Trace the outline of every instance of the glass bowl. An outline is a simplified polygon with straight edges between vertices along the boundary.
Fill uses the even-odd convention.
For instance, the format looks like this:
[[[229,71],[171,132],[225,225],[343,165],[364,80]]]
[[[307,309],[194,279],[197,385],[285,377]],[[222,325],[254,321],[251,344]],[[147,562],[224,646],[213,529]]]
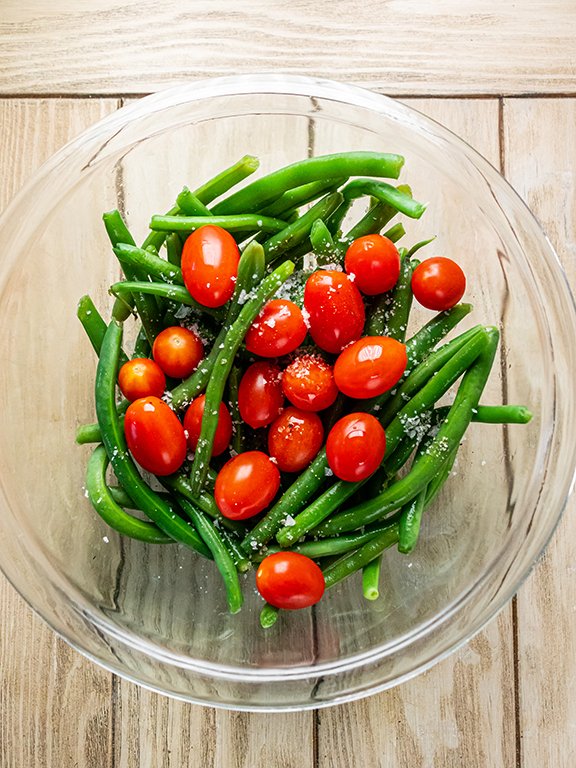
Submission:
[[[111,115],[81,135],[47,162],[6,210],[0,222],[0,290],[2,430],[0,436],[0,566],[24,599],[72,646],[107,669],[160,692],[194,702],[246,710],[281,710],[328,706],[393,686],[424,670],[470,638],[511,598],[548,542],[569,493],[575,462],[573,373],[576,368],[574,304],[556,256],[528,209],[493,167],[455,135],[406,106],[356,87],[301,77],[250,75],[199,82],[150,96]],[[168,211],[181,186],[199,184],[246,153],[258,155],[263,173],[309,155],[363,149],[397,152],[407,157],[402,177],[430,207],[421,221],[410,223],[407,242],[438,234],[428,253],[455,256],[468,274],[467,299],[475,305],[468,323],[496,324],[503,332],[499,352],[483,401],[526,403],[535,413],[530,425],[507,427],[472,425],[444,493],[426,516],[420,543],[411,557],[389,550],[383,559],[381,599],[370,603],[362,598],[358,577],[333,588],[314,609],[284,614],[273,629],[262,631],[257,618],[262,602],[254,590],[253,573],[245,576],[246,605],[239,615],[229,616],[215,567],[180,546],[158,547],[121,539],[94,514],[82,490],[89,448],[73,442],[77,425],[94,419],[93,390],[96,359],[74,314],[79,296],[89,292],[106,318],[112,303],[106,288],[120,276],[101,221],[101,212],[119,206],[138,240],[143,239],[150,213]],[[414,326],[420,325],[431,313],[414,310]]]

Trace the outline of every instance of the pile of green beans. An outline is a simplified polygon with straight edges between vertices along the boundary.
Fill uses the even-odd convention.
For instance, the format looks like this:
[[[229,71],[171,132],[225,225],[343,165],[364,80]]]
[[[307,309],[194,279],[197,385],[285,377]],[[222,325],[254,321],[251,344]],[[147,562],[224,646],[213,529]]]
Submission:
[[[299,275],[304,256],[313,254],[309,269],[341,264],[349,244],[360,236],[382,232],[394,242],[407,236],[403,221],[391,222],[399,213],[413,219],[421,217],[426,207],[413,198],[411,187],[389,183],[398,178],[404,160],[400,155],[368,152],[350,152],[305,159],[234,189],[258,169],[258,160],[249,154],[196,189],[183,188],[168,212],[151,217],[148,234],[139,247],[118,210],[102,215],[112,250],[125,276],[108,289],[114,298],[110,321],[104,319],[89,296],[81,297],[76,313],[98,358],[95,385],[96,422],[78,426],[77,444],[92,445],[86,472],[86,495],[105,523],[119,534],[149,544],[180,544],[213,561],[221,575],[229,611],[236,614],[243,602],[240,575],[258,565],[269,554],[289,550],[314,559],[322,569],[327,589],[355,572],[362,571],[362,592],[368,601],[379,598],[382,555],[391,546],[408,556],[417,545],[422,519],[449,476],[461,441],[471,423],[526,424],[532,416],[526,406],[480,404],[497,350],[498,329],[478,324],[448,339],[473,308],[462,303],[434,317],[406,340],[412,306],[411,276],[418,262],[413,255],[433,240],[424,240],[400,251],[400,278],[391,292],[366,299],[365,335],[388,336],[406,344],[408,368],[394,389],[370,400],[350,402],[342,394],[325,418],[327,428],[346,412],[362,410],[374,415],[386,430],[386,456],[376,473],[359,483],[333,478],[324,447],[298,477],[284,477],[283,489],[266,512],[248,521],[231,521],[222,516],[212,493],[221,461],[211,459],[220,405],[226,394],[234,422],[233,455],[250,448],[257,436],[241,422],[238,404],[239,383],[250,358],[245,349],[245,335],[267,301]],[[132,357],[149,357],[158,333],[187,314],[212,343],[196,370],[183,381],[169,381],[165,399],[177,414],[202,392],[206,398],[197,449],[176,475],[158,478],[165,490],[158,492],[131,458],[124,434],[124,415],[129,403],[118,398],[117,379],[120,367]],[[208,223],[228,230],[239,244],[241,253],[233,296],[224,307],[213,309],[197,303],[185,286],[181,268],[182,246],[187,235]],[[135,317],[136,342],[130,355],[122,347],[125,323]],[[266,603],[261,614],[261,627],[270,628],[278,618],[279,610]],[[343,226],[361,200],[367,208],[351,227]],[[454,386],[458,388],[450,406],[444,400]],[[116,479],[107,478],[110,466]]]

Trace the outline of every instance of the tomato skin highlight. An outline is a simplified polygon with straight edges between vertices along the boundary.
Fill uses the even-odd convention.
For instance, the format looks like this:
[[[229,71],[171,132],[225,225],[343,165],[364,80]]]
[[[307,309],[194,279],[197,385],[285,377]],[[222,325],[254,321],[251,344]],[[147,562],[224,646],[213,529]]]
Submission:
[[[325,588],[325,581],[321,570],[315,562],[306,556],[293,552],[280,552],[268,556],[261,562],[256,574],[256,585],[259,592],[266,601],[277,608],[288,610],[295,610],[308,607],[317,603],[323,595]]]
[[[334,368],[334,375],[337,387],[344,394],[355,399],[365,399],[382,394],[395,386],[406,370],[407,362],[406,345],[392,338],[380,336],[366,336],[353,343],[342,352],[336,361]]]
[[[293,407],[288,407],[283,412],[271,425],[268,435],[268,448],[270,456],[274,458],[279,469],[284,472],[299,472],[308,466],[315,457],[322,446],[324,437],[324,430],[321,420],[317,414],[303,411]]]
[[[222,228],[211,225],[205,225],[192,232],[185,242],[182,251],[182,272],[185,285],[192,297],[202,305],[215,308],[224,305],[233,295],[240,256],[240,251],[232,235]]]
[[[197,368],[204,355],[204,350],[202,342],[195,332],[179,326],[172,326],[161,331],[154,341],[152,350],[154,359],[166,375],[175,378],[186,378]]]
[[[247,351],[262,357],[279,357],[290,353],[302,344],[307,333],[307,328],[300,308],[294,303],[288,300],[280,299],[273,299],[265,304],[262,310],[246,334],[245,340]]]
[[[322,349],[330,353],[337,354],[348,344],[361,336],[365,321],[365,309],[359,290],[345,273],[336,271],[318,270],[307,279],[304,295],[304,305],[309,315],[310,333],[315,343]]]
[[[345,270],[350,275],[354,275],[356,287],[366,295],[377,295],[391,290],[396,284],[399,278],[401,261],[399,252],[393,242],[384,236],[377,234],[373,234],[358,238],[351,243],[345,255]]]
[[[320,411],[332,406],[338,394],[338,389],[336,385],[332,366],[317,355],[306,354],[298,357],[284,370],[282,378],[282,389],[285,395],[292,404],[304,411]]]
[[[186,411],[183,422],[183,426],[187,433],[187,442],[191,451],[195,452],[200,435],[201,426],[205,403],[205,395],[201,395],[193,400]],[[233,425],[230,413],[224,403],[220,403],[217,426],[212,449],[212,456],[217,456],[224,452],[229,446],[231,441]]]
[[[359,412],[347,415],[338,421],[329,433],[326,444],[327,459],[331,469],[338,478],[350,482],[357,482],[370,476],[380,465],[385,455],[386,441],[384,430],[375,417],[369,414]]]
[[[118,381],[120,389],[125,398],[132,402],[142,397],[153,396],[160,398],[166,389],[166,379],[163,371],[157,363],[147,358],[135,358],[125,363],[120,369],[118,376]]]
[[[243,421],[255,429],[269,425],[280,415],[284,402],[284,396],[282,390],[282,373],[280,367],[268,361],[260,361],[252,364],[247,368],[239,384],[238,401],[240,415]]]
[[[231,459],[225,464],[217,475],[214,492],[215,499],[218,507],[223,516],[235,520],[241,520],[249,518],[261,512],[268,506],[275,496],[280,486],[280,474],[278,469],[266,454],[260,451],[249,451],[238,455]]]
[[[412,291],[417,301],[426,308],[438,311],[448,310],[460,301],[466,289],[466,277],[460,266],[451,259],[444,257],[433,257],[423,261],[417,266],[412,275],[411,282]]]
[[[184,428],[171,408],[163,401],[156,397],[145,397],[134,401],[127,409],[124,421],[124,431],[129,450],[138,464],[144,469],[154,474],[161,476],[172,474],[180,468],[186,457],[187,448]]]

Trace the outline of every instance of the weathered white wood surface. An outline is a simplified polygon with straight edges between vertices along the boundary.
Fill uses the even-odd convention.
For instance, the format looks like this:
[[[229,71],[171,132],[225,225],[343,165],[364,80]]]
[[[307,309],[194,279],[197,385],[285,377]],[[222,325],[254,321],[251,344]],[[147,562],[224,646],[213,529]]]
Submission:
[[[576,89],[576,6],[573,0],[524,0],[510,4],[495,0],[438,0],[429,3],[416,0],[368,0],[361,2],[258,0],[187,0],[75,0],[27,0],[3,0],[0,6],[0,94],[89,94],[146,93],[190,79],[244,72],[278,71],[312,75],[366,85],[390,94],[476,94],[573,93]]]

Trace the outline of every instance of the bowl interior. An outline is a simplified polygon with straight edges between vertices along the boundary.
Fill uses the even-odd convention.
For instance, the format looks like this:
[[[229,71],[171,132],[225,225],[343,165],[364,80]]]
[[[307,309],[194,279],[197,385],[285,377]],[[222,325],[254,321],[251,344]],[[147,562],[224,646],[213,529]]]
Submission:
[[[319,85],[312,99],[297,88],[256,93],[182,90],[179,94],[153,98],[111,118],[58,157],[6,214],[0,229],[0,242],[8,256],[0,269],[3,374],[0,391],[5,408],[0,443],[0,477],[3,505],[0,521],[0,565],[23,595],[69,641],[105,665],[153,687],[197,701],[252,706],[308,706],[395,682],[461,642],[494,613],[514,590],[554,528],[568,484],[574,457],[563,441],[564,422],[574,407],[557,374],[570,353],[551,344],[551,336],[562,321],[574,324],[570,300],[546,242],[523,205],[489,166],[449,133],[406,108],[378,97],[349,96],[356,90],[323,92]],[[407,158],[402,178],[429,207],[421,221],[407,224],[407,244],[437,234],[426,255],[449,255],[461,263],[469,280],[466,298],[475,308],[462,327],[483,323],[500,327],[501,343],[483,403],[526,403],[535,413],[529,426],[471,426],[448,484],[425,518],[418,548],[409,557],[392,550],[384,554],[380,600],[366,602],[357,577],[333,589],[315,609],[286,614],[270,632],[261,631],[257,622],[261,601],[255,591],[253,573],[244,576],[246,604],[240,615],[229,616],[215,567],[180,546],[151,546],[119,538],[95,515],[83,493],[85,464],[91,448],[74,445],[75,427],[94,418],[93,390],[96,359],[74,314],[79,296],[89,292],[106,319],[112,304],[106,288],[120,276],[101,221],[102,211],[119,207],[137,241],[144,239],[150,214],[168,210],[183,184],[193,188],[246,153],[258,155],[263,173],[310,155],[358,149],[399,152]],[[414,307],[410,329],[419,328],[433,313]],[[350,218],[360,216],[366,205],[358,202]],[[560,290],[560,300],[553,306],[548,299]]]

